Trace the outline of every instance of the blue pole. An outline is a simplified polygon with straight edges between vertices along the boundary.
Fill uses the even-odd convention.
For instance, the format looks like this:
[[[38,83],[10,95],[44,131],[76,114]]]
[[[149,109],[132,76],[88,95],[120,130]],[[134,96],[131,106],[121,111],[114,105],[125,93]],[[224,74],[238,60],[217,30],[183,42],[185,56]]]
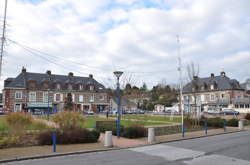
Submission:
[[[228,131],[227,130],[226,126],[227,124],[225,119],[224,122],[224,132]]]
[[[185,127],[183,123],[182,128],[182,137],[186,136],[185,135]]]
[[[52,132],[53,144],[53,152],[56,152],[56,132],[54,131]]]
[[[207,126],[207,122],[203,123],[205,124],[205,133],[207,136],[208,127]]]
[[[117,103],[118,107],[117,114],[117,137],[120,138],[120,93],[119,80],[119,76],[117,79]]]

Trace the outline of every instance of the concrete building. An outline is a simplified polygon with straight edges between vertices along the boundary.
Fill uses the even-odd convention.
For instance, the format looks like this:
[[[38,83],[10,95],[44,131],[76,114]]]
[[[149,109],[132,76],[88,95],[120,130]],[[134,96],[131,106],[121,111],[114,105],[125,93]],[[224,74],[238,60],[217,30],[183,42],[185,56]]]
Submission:
[[[13,78],[8,78],[4,81],[3,98],[4,108],[5,108],[11,111],[33,111],[37,109],[44,111],[47,111],[49,107],[54,110],[58,111],[64,110],[64,103],[66,96],[70,93],[72,96],[72,100],[74,104],[74,109],[79,111],[88,110],[100,111],[108,108],[109,103],[109,99],[108,95],[104,86],[95,80],[91,74],[87,77],[74,76],[72,72],[67,75],[60,75],[52,74],[51,70],[44,73],[35,73],[27,72],[24,67],[21,72],[17,77]]]

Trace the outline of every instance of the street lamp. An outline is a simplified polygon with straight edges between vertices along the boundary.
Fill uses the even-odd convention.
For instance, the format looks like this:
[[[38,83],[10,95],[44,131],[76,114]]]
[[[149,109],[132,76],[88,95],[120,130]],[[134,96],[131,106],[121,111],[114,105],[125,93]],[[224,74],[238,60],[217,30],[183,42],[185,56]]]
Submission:
[[[117,104],[118,108],[117,113],[117,136],[119,139],[120,135],[120,108],[121,104],[120,99],[120,87],[119,80],[120,76],[124,73],[120,71],[115,71],[114,74],[117,78],[117,87],[116,91],[117,97]]]

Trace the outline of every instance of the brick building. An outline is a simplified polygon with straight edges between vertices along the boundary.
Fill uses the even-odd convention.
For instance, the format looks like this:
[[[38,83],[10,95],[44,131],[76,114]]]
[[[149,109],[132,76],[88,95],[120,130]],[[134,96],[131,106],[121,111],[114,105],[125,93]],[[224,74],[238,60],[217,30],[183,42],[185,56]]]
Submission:
[[[33,113],[36,108],[43,111],[47,111],[49,106],[50,110],[59,111],[64,109],[64,105],[65,99],[69,93],[72,95],[72,100],[74,104],[74,110],[83,111],[83,110],[88,111],[86,110],[100,111],[108,108],[109,102],[109,97],[104,86],[95,80],[91,74],[87,77],[74,76],[72,72],[67,75],[60,75],[52,74],[50,70],[45,73],[35,73],[27,72],[25,68],[23,68],[21,73],[15,78],[8,78],[4,81],[3,98],[4,108],[13,111],[20,111],[24,110],[29,111],[33,111]]]

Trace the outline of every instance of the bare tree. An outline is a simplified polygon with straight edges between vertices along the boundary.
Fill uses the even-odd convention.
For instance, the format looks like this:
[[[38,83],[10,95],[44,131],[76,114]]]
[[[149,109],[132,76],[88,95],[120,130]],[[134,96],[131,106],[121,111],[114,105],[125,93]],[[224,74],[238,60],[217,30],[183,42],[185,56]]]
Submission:
[[[192,113],[195,118],[197,118],[198,109],[197,106],[197,93],[199,89],[198,82],[199,84],[199,64],[195,65],[193,62],[187,66],[187,72],[189,83],[190,81],[189,90],[190,90],[192,95],[194,99],[194,111],[192,107]]]

